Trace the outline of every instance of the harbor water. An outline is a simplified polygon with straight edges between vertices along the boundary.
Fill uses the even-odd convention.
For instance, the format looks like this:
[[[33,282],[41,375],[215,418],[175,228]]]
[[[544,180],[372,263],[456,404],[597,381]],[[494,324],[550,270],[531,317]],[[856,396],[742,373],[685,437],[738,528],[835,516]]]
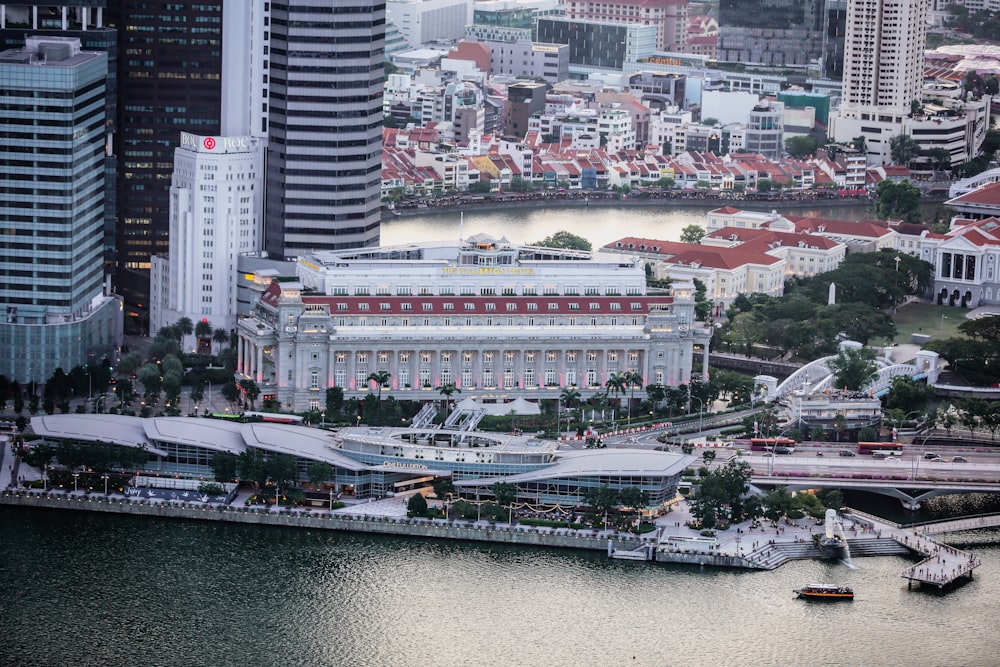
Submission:
[[[984,561],[973,580],[950,590],[909,590],[900,573],[912,560],[896,557],[856,559],[857,570],[836,562],[798,561],[766,573],[609,560],[599,552],[527,548],[218,523],[140,518],[61,510],[33,510],[0,507],[0,665],[102,665],[126,662],[147,665],[878,665],[993,665],[1000,646],[991,611],[1000,591],[1000,535],[979,533],[963,537]],[[852,603],[824,604],[794,599],[792,589],[815,581],[853,586],[857,597]]]

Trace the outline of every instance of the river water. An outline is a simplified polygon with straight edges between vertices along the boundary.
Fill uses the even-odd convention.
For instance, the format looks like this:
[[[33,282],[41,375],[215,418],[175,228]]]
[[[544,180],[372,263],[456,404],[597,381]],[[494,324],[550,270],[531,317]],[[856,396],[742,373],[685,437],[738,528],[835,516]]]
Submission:
[[[818,665],[995,666],[1000,649],[995,613],[1000,584],[1000,547],[980,544],[971,548],[984,559],[973,580],[951,591],[909,590],[899,574],[911,560],[895,557],[857,559],[857,567],[814,561],[791,562],[770,573],[609,561],[600,553],[521,548],[314,531],[0,507],[0,665],[330,665],[391,666]],[[853,585],[858,598],[852,603],[817,604],[794,599],[791,589],[813,581]]]
[[[528,243],[539,241],[560,230],[566,230],[588,239],[596,248],[626,236],[679,242],[682,228],[692,224],[706,226],[706,214],[719,205],[700,207],[658,206],[596,206],[568,208],[504,209],[471,208],[464,212],[464,224],[460,211],[433,212],[418,216],[388,217],[383,221],[381,233],[382,244],[390,245],[418,241],[433,241],[466,238],[476,233],[486,233],[494,237],[505,236],[513,243]],[[780,213],[850,220],[858,220],[873,217],[868,206],[835,206],[781,209],[780,202],[748,202],[739,208],[756,211],[776,210]]]

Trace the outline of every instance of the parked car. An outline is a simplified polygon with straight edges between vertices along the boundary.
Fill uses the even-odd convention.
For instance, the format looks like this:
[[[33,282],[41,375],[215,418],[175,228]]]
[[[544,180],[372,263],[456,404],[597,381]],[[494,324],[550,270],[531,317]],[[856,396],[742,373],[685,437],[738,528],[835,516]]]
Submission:
[[[955,456],[952,458],[952,462],[961,463],[965,463],[969,461],[965,458],[961,456]]]
[[[856,456],[855,452],[851,450],[843,449],[839,451],[839,456],[846,457],[851,457]]]

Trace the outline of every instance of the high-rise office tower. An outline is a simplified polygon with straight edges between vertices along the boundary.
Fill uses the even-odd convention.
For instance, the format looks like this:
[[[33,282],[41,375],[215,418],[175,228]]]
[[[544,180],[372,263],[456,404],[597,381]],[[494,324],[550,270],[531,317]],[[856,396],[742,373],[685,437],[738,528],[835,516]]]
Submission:
[[[831,120],[831,134],[838,142],[849,142],[858,137],[864,137],[870,163],[890,161],[890,142],[893,136],[910,133],[911,104],[920,99],[923,76],[927,0],[848,0],[842,98],[840,110]]]
[[[307,251],[377,245],[379,241],[385,21],[385,0],[272,0],[269,4],[269,38],[266,45],[267,107],[267,147],[265,195],[265,250],[273,257],[296,257]]]
[[[151,258],[150,324],[153,330],[169,325],[186,316],[192,321],[209,323],[211,333],[220,328],[228,332],[236,328],[237,300],[237,263],[240,255],[258,251],[260,246],[260,201],[262,197],[262,140],[248,136],[199,136],[182,132],[179,146],[175,151],[170,210],[169,257],[155,256]],[[209,351],[213,337],[196,331],[194,335],[184,335],[181,346],[186,351]]]
[[[25,48],[0,52],[0,258],[0,306],[4,315],[0,328],[0,374],[20,380],[45,381],[58,366],[68,370],[78,365],[97,362],[121,343],[121,304],[106,290],[102,258],[105,193],[107,54],[82,51],[79,39],[67,37],[28,37]]]
[[[0,3],[0,51],[25,48],[27,36],[63,36],[79,38],[83,51],[99,51],[107,53],[106,104],[106,128],[108,145],[112,147],[117,115],[117,31],[104,25],[104,10],[108,0],[57,0],[46,2],[35,0],[7,0]],[[104,262],[109,271],[113,270],[115,262],[116,220],[115,196],[117,177],[117,162],[114,155],[110,153],[105,158],[105,181]]]
[[[220,135],[222,55],[223,1],[141,2],[137,0],[112,1],[104,12],[107,25],[117,28],[119,37],[118,118],[114,149],[118,158],[117,227],[117,287],[143,318],[148,302],[150,256],[168,252],[169,202],[174,153],[182,131],[200,135]]]

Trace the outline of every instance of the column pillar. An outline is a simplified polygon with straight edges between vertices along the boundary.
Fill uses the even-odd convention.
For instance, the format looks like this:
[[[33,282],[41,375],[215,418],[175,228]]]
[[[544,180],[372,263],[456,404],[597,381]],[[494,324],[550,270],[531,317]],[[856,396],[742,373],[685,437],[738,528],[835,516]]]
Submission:
[[[703,343],[703,360],[702,377],[702,381],[706,383],[709,381],[709,340],[705,340]]]
[[[262,380],[263,351],[262,347],[258,345],[256,348],[255,373],[254,380],[259,384]]]

